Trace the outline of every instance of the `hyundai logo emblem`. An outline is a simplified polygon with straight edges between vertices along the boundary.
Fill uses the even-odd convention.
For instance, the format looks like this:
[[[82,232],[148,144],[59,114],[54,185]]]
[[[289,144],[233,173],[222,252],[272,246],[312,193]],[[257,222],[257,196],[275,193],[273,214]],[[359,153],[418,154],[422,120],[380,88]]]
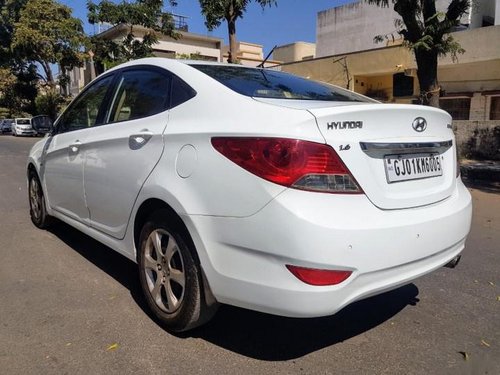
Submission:
[[[418,117],[413,121],[412,125],[413,129],[418,132],[424,132],[427,126],[427,122],[424,118],[420,117]]]

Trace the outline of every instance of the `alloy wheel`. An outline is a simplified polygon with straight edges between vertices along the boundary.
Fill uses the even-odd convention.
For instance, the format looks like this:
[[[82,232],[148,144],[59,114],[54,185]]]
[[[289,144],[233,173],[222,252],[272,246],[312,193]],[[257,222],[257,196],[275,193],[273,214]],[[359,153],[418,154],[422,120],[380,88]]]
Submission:
[[[183,301],[185,291],[186,277],[183,258],[178,245],[173,236],[164,229],[155,229],[149,234],[145,247],[145,260],[143,266],[146,278],[147,285],[153,299],[158,307],[165,312],[172,313],[179,309]]]
[[[31,208],[33,215],[36,219],[40,218],[42,214],[42,196],[40,186],[38,181],[35,177],[30,179],[29,189],[29,193]]]

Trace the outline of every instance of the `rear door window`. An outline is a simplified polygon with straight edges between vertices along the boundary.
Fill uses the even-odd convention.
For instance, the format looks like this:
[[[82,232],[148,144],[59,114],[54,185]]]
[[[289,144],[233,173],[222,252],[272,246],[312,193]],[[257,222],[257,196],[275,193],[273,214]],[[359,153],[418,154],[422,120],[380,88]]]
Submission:
[[[118,79],[111,103],[111,110],[108,116],[107,122],[112,123],[132,120],[151,116],[160,113],[168,108],[170,97],[170,89],[171,77],[157,70],[141,69],[125,70]]]

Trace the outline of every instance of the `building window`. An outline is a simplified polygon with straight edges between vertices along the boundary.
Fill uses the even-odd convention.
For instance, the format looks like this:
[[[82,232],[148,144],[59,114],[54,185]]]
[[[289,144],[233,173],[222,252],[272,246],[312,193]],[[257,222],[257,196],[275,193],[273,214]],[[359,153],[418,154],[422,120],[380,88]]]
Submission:
[[[451,115],[453,120],[469,120],[470,106],[471,98],[440,98],[439,102],[440,104],[440,108],[446,111]]]
[[[216,62],[218,61],[218,58],[214,56],[209,56],[203,55],[197,52],[198,53],[191,53],[190,55],[190,59],[195,60],[211,61]]]
[[[496,97],[491,97],[490,114],[489,118],[491,119],[489,120],[500,120],[500,96],[494,96]]]
[[[155,57],[161,57],[175,59],[176,57],[176,53],[175,51],[161,50],[153,50],[153,53]]]

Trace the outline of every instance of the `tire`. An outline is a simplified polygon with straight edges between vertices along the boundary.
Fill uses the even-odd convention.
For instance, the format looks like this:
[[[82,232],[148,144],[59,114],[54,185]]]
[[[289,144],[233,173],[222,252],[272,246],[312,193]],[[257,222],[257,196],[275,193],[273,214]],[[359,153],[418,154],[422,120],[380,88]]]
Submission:
[[[45,229],[49,227],[53,220],[51,216],[47,214],[46,206],[43,192],[41,184],[39,179],[35,171],[31,170],[28,175],[28,194],[30,209],[30,214],[31,220],[35,226],[41,229]]]
[[[159,210],[152,214],[142,228],[140,236],[138,262],[141,288],[147,303],[157,322],[169,331],[176,332],[181,332],[189,330],[206,323],[214,314],[217,308],[216,302],[207,307],[203,285],[203,275],[197,259],[195,249],[188,235],[177,225],[171,223],[168,219],[169,211],[165,210]]]

